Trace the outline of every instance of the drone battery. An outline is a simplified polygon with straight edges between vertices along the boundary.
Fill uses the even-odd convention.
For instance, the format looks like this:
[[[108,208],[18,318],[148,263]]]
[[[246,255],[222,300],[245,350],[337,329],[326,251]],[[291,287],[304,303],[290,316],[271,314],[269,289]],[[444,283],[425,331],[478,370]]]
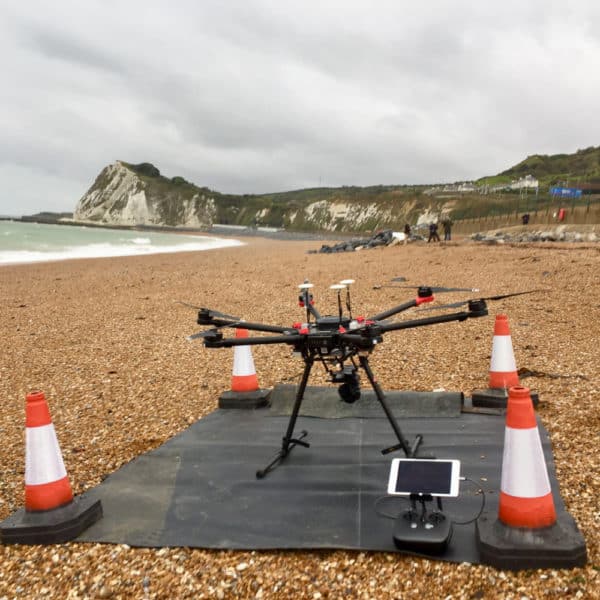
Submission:
[[[317,329],[320,331],[338,331],[340,327],[347,329],[350,327],[350,318],[346,316],[338,317],[340,316],[324,316],[317,319]]]

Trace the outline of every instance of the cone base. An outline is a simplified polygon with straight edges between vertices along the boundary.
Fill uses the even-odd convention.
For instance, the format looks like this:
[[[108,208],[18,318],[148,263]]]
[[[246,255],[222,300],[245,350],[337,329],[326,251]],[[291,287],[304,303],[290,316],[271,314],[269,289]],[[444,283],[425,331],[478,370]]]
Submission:
[[[499,569],[514,570],[545,568],[569,568],[586,565],[587,557],[585,542],[572,517],[567,513],[560,513],[555,524],[549,527],[537,529],[530,529],[506,526],[498,520],[496,514],[485,511],[476,524],[476,541],[482,563],[487,564]]]
[[[485,388],[487,389],[473,390],[471,399],[472,405],[476,407],[497,408],[506,408],[508,399],[508,390],[503,388]],[[530,392],[531,399],[534,407],[537,407],[539,402],[539,397],[537,392]]]
[[[259,389],[259,390],[248,392],[238,392],[230,391],[224,392],[220,397],[218,407],[224,409],[251,409],[260,408],[268,406],[271,390],[269,389]]]
[[[63,543],[74,539],[90,526],[101,518],[103,514],[100,500],[92,500],[81,496],[75,498],[70,504],[52,510],[40,512],[29,512],[24,509],[20,509],[12,515],[0,523],[0,544],[50,544]]]

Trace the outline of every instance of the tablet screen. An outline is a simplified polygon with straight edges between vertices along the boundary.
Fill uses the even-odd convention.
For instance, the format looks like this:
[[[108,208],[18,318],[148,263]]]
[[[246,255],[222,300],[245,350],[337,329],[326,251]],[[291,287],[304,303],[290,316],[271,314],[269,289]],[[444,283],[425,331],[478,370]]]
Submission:
[[[388,486],[388,493],[401,495],[418,494],[428,494],[436,496],[458,496],[459,461],[455,460],[398,459],[393,459]]]

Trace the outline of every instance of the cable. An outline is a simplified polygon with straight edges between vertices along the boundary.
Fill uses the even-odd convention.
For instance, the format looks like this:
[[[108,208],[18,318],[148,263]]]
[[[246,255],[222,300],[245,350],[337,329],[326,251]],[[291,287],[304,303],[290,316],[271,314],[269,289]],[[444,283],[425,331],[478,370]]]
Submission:
[[[478,492],[476,492],[481,494],[482,498],[481,506],[476,516],[469,520],[461,522],[462,521],[452,521],[453,524],[460,525],[466,525],[472,523],[478,519],[481,515],[484,509],[485,505],[485,493],[483,489],[479,487],[479,485],[474,480],[464,477],[463,479],[472,483],[478,488]]]
[[[390,519],[396,519],[400,516],[400,511],[396,514],[393,515],[384,511],[379,509],[378,505],[387,500],[395,500],[409,501],[409,497],[396,496],[392,496],[388,495],[386,496],[381,496],[376,499],[374,505],[375,510],[378,515]]]
[[[399,510],[396,514],[392,514],[383,510],[379,506],[384,502],[390,500],[394,501],[399,500],[407,502],[409,501],[409,497],[386,495],[388,496],[381,496],[376,499],[374,504],[375,512],[380,516],[390,519],[396,519],[400,516],[401,510]],[[476,521],[481,515],[485,507],[485,493],[474,480],[464,477],[463,479],[472,483],[479,488],[477,493],[480,493],[482,497],[481,505],[478,512],[475,517],[466,521],[458,521],[452,520],[453,525],[467,525]]]

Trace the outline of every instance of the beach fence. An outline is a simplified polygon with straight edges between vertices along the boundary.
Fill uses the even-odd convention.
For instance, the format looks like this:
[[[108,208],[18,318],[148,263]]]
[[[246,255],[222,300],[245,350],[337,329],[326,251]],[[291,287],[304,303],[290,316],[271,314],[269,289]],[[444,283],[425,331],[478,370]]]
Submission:
[[[453,227],[453,233],[466,235],[482,231],[511,227],[523,224],[522,218],[524,214],[529,214],[528,228],[538,228],[544,226],[553,226],[561,224],[586,225],[595,225],[600,224],[600,197],[585,198],[577,203],[566,202],[561,206],[555,201],[547,201],[541,202],[536,206],[523,206],[518,210],[499,215],[488,215],[455,221]]]

